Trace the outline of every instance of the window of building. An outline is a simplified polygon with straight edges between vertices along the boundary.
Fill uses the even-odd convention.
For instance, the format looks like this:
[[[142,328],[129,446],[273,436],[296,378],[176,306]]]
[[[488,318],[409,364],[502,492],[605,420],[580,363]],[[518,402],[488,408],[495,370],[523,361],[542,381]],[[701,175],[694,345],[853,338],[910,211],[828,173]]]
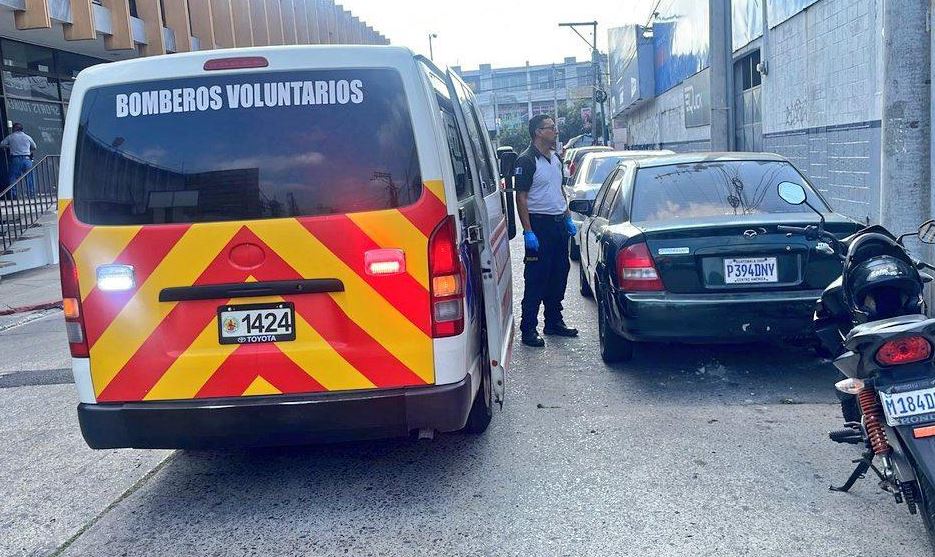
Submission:
[[[493,81],[493,87],[495,90],[502,91],[510,90],[521,91],[526,89],[526,76],[525,72],[513,72],[515,73],[497,74],[495,75]]]
[[[761,85],[761,74],[757,70],[757,66],[760,62],[760,51],[757,50],[743,58],[736,63],[738,73],[737,77],[741,80],[742,86],[742,90],[748,90]]]
[[[462,77],[467,84],[475,93],[481,91],[481,79],[477,76],[470,77]]]
[[[551,101],[538,101],[532,103],[532,115],[535,116],[541,114],[546,114],[554,117],[555,109],[555,104]]]

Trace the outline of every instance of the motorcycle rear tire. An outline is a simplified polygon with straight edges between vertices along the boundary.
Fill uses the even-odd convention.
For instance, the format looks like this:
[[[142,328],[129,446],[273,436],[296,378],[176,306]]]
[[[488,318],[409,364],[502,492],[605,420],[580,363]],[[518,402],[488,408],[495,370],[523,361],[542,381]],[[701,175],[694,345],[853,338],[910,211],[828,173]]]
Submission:
[[[935,489],[927,478],[916,468],[916,472],[919,480],[922,500],[918,502],[918,507],[924,523],[929,540],[934,553],[935,551]]]
[[[840,402],[841,410],[845,423],[852,422],[861,422],[861,411],[858,404],[857,397],[849,394],[843,393],[835,389],[835,392]]]

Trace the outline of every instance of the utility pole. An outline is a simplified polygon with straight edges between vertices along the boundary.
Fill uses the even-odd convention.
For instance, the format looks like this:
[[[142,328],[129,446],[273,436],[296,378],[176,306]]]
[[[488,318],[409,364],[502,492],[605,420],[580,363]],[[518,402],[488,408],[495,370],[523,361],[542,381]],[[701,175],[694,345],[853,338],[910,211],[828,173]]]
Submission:
[[[731,34],[731,6],[729,0],[709,0],[710,83],[711,111],[710,141],[712,151],[729,151],[733,149],[733,130],[731,124],[731,93],[730,88],[733,72]]]
[[[437,34],[435,33],[429,33],[428,35],[428,39],[430,51],[430,60],[434,61],[433,48],[433,39],[437,38]]]
[[[910,232],[931,216],[930,147],[930,39],[927,27],[928,0],[887,0],[883,16],[883,79],[882,102],[880,218],[882,224],[896,234]],[[916,250],[918,245],[909,245]],[[918,249],[917,254],[926,253]]]
[[[558,82],[556,69],[554,62],[552,65],[552,79],[553,101],[553,113],[554,123],[556,127],[556,140],[555,151],[561,156],[561,145],[559,129],[559,120],[557,98],[557,94]]]
[[[590,22],[564,23],[559,23],[559,27],[569,27],[585,41],[591,49],[592,68],[593,76],[592,82],[593,86],[591,98],[591,124],[592,144],[596,145],[600,143],[598,141],[597,102],[597,93],[600,89],[600,54],[597,48],[596,35],[597,25],[597,21]],[[592,29],[592,40],[590,41],[577,30],[578,26],[590,26]],[[603,123],[599,129],[603,132]]]

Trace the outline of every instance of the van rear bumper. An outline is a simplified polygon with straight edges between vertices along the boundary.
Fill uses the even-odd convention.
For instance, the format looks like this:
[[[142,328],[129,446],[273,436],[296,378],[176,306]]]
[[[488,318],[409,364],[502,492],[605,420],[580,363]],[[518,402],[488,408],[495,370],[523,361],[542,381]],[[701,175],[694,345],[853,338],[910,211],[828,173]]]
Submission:
[[[432,429],[444,432],[464,428],[473,400],[470,375],[457,383],[437,386],[382,390],[232,398],[107,404],[78,404],[78,417],[83,436],[90,448],[177,448],[194,449],[284,445],[406,436],[413,430]]]

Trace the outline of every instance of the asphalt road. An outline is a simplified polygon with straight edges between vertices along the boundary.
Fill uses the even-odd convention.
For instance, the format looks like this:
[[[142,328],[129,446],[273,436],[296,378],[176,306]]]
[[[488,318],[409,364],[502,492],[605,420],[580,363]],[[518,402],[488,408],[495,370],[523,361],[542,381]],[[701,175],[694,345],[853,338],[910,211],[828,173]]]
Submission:
[[[835,371],[802,348],[769,345],[702,347],[663,345],[643,347],[632,363],[609,368],[598,357],[594,303],[580,297],[571,279],[567,298],[567,321],[583,330],[580,339],[551,339],[543,351],[516,346],[506,405],[483,437],[444,434],[431,441],[398,440],[313,447],[240,451],[91,451],[83,445],[75,422],[73,386],[49,379],[62,374],[0,370],[0,405],[7,417],[0,426],[0,555],[145,555],[659,555],[823,555],[868,556],[924,554],[929,551],[922,523],[866,479],[849,494],[830,493],[827,486],[848,476],[855,450],[828,442],[824,433],[838,425],[838,412],[831,389]],[[30,359],[30,348],[59,368],[49,346],[24,346],[19,356]],[[0,333],[0,346],[9,347],[15,328]],[[515,263],[517,300],[522,287],[521,264]],[[54,314],[32,325],[49,324],[61,324]]]

